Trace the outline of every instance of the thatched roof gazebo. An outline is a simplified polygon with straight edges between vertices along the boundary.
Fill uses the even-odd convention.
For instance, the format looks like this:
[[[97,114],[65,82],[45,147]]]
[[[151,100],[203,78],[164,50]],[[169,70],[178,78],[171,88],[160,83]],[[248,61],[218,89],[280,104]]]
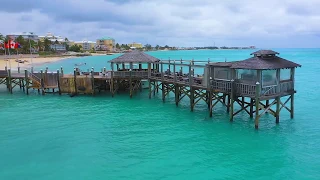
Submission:
[[[154,57],[144,53],[140,51],[131,51],[133,52],[126,53],[108,62],[119,64],[124,63],[152,63],[159,62],[160,60]]]
[[[229,68],[236,69],[243,69],[262,70],[272,70],[277,69],[290,68],[301,67],[301,65],[282,58],[277,56],[280,53],[270,50],[260,50],[250,54],[254,56],[245,60],[232,63],[231,67]]]
[[[133,52],[129,52],[122,55],[109,61],[111,64],[112,70],[115,63],[117,67],[116,70],[121,71],[126,71],[131,69],[131,70],[135,71],[139,70],[139,71],[143,70],[147,70],[147,67],[143,67],[143,64],[153,64],[159,62],[160,60],[143,52],[139,51],[131,51]],[[120,68],[119,64],[122,64],[122,67]],[[134,67],[135,65],[139,65],[139,67]]]

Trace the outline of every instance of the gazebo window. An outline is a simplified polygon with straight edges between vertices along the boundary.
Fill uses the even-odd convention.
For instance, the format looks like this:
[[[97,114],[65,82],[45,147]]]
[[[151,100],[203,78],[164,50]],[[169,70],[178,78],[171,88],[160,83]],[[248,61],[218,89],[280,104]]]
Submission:
[[[283,81],[290,80],[290,71],[292,70],[288,69],[281,69],[280,72],[280,81]]]
[[[277,83],[277,78],[276,73],[277,75],[276,71],[277,72],[276,70],[263,70],[262,73],[262,85],[263,87],[270,86],[275,86],[279,83]]]
[[[230,69],[228,68],[215,67],[214,70],[214,79],[219,80],[231,80],[231,78]]]
[[[249,83],[255,83],[257,80],[257,70],[251,70],[243,69],[239,69],[235,72],[237,72],[237,79],[238,79],[244,82]]]

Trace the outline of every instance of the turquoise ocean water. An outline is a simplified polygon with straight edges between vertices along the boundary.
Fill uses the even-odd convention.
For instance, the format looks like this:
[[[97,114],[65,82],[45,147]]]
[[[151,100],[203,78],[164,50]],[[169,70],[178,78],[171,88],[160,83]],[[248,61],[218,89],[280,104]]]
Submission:
[[[213,117],[209,118],[206,105],[200,104],[195,108],[195,112],[190,112],[188,101],[184,101],[176,108],[174,101],[174,96],[170,96],[166,102],[162,103],[161,92],[149,101],[147,91],[135,94],[131,100],[127,93],[120,93],[113,98],[108,94],[99,94],[95,97],[83,95],[71,98],[67,95],[54,95],[50,94],[43,96],[33,92],[28,96],[17,88],[12,95],[7,92],[5,86],[0,86],[0,180],[19,180],[96,179],[250,179],[320,179],[320,126],[318,105],[320,101],[320,49],[273,49],[280,52],[280,56],[301,64],[302,68],[296,69],[296,87],[297,93],[295,97],[295,119],[290,119],[288,112],[282,111],[279,125],[275,125],[275,119],[270,115],[264,115],[260,122],[260,129],[256,132],[253,120],[244,112],[236,116],[233,123],[229,123],[229,117],[224,108],[218,106],[213,113]],[[251,50],[199,50],[197,51],[174,51],[152,52],[148,53],[162,59],[192,59],[205,61],[209,58],[213,61],[226,61],[240,60],[250,57]],[[104,56],[77,58],[41,66],[36,69],[48,67],[53,71],[63,66],[66,73],[71,73],[75,64],[86,62],[87,66],[81,66],[81,69],[110,67],[107,61],[118,55]]]

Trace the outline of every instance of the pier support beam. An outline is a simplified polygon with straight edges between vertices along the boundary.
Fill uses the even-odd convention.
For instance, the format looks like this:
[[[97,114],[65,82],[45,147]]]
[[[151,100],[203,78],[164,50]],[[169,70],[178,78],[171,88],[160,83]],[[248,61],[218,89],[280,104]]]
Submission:
[[[257,82],[256,85],[255,103],[255,110],[256,108],[255,117],[255,129],[258,129],[259,125],[259,121],[260,115],[259,116],[260,105],[260,101],[259,97],[260,99],[261,90],[261,86],[259,82]]]
[[[60,82],[60,73],[58,68],[57,71],[57,79],[58,91],[59,95],[61,95],[61,91]]]
[[[25,90],[27,95],[29,95],[29,83],[28,72],[29,71],[25,70]]]

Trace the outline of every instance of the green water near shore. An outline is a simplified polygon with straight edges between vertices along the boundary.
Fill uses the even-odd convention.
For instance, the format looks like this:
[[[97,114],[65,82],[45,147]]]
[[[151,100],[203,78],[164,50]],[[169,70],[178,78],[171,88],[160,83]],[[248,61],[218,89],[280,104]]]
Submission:
[[[17,88],[11,96],[4,87],[0,85],[0,179],[135,179],[320,179],[320,157],[320,130],[319,113],[315,108],[320,100],[319,92],[320,86],[318,82],[320,67],[319,63],[320,49],[279,49],[280,56],[302,64],[302,68],[296,69],[296,88],[298,92],[295,97],[295,119],[290,119],[288,112],[282,111],[279,125],[275,124],[274,116],[266,115],[261,118],[259,131],[254,130],[254,121],[244,113],[240,113],[231,124],[228,115],[222,106],[218,106],[213,113],[213,117],[209,118],[207,108],[204,103],[200,104],[195,108],[195,112],[190,112],[189,104],[186,99],[176,108],[174,101],[174,96],[170,96],[164,104],[161,99],[161,92],[149,101],[147,91],[135,94],[131,100],[126,92],[117,94],[115,98],[111,98],[110,94],[99,94],[95,97],[89,96],[79,96],[72,98],[66,95],[59,96],[50,94],[42,96],[33,91],[28,97]],[[149,53],[163,59],[170,58],[198,59],[206,61],[209,56],[213,60],[237,60],[249,57],[250,51],[238,51],[188,51],[166,52],[151,52]],[[63,65],[66,69],[71,68],[75,62],[89,62],[88,67],[102,67],[107,66],[106,57],[88,57],[63,61],[58,64],[49,64],[49,68],[55,69]]]

